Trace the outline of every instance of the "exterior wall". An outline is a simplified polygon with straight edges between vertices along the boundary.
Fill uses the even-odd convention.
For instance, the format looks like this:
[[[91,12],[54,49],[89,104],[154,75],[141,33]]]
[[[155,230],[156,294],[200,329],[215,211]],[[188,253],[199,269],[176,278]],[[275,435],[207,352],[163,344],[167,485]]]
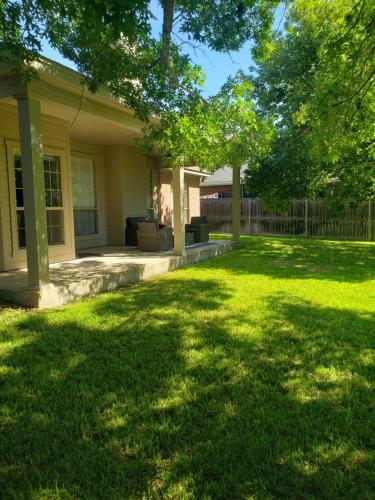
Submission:
[[[1,222],[0,257],[0,270],[8,270],[26,267],[26,249],[20,249],[18,245],[13,166],[13,149],[19,149],[19,140],[17,110],[16,106],[3,104],[0,107],[0,218]],[[49,258],[51,263],[67,260],[75,257],[71,187],[71,177],[69,155],[69,138],[67,122],[53,117],[42,116],[43,144],[45,153],[58,155],[61,160],[61,175],[63,194],[64,220],[64,244],[49,246]]]
[[[129,148],[123,147],[123,161],[122,165],[123,171],[123,201],[124,221],[127,217],[134,216],[146,216],[150,215],[148,208],[148,203],[152,201],[150,198],[149,181],[148,175],[154,166],[152,160],[148,158],[135,148]]]
[[[171,225],[172,221],[173,203],[172,205],[172,175],[170,171],[166,170],[161,170],[160,175],[159,202],[160,210],[160,221],[162,224]],[[185,189],[187,189],[188,195],[188,211],[187,218],[189,221],[192,216],[200,216],[200,189],[199,185],[201,177],[193,175],[185,174]]]
[[[159,214],[159,219],[162,224],[168,225],[172,225],[172,194],[171,185],[172,179],[171,172],[165,171],[161,171],[160,174],[159,200],[159,205],[160,209]]]
[[[75,245],[77,249],[89,248],[92,247],[106,245],[107,241],[107,226],[106,205],[107,205],[105,184],[106,180],[106,174],[104,162],[104,148],[102,147],[71,141],[70,146],[70,157],[83,157],[88,158],[94,161],[96,198],[97,208],[97,217],[98,231],[96,235],[79,236],[75,236]]]
[[[147,157],[135,148],[124,146],[105,147],[105,155],[104,159],[105,167],[105,183],[107,203],[107,223],[108,245],[121,245],[125,243],[125,232],[126,218],[132,216],[149,216],[148,203],[152,203],[152,193],[148,191],[149,183],[149,174],[154,168],[154,164],[152,159]]]
[[[190,223],[190,218],[196,216],[200,216],[200,189],[199,185],[200,181],[200,178],[196,176],[187,176],[186,181],[188,186],[189,198],[189,221]]]
[[[109,148],[105,148],[105,154],[104,158],[105,166],[105,181],[106,203],[107,231],[107,241],[109,245],[120,245],[124,243],[124,238],[123,231],[124,223],[122,207],[122,192],[121,187],[122,183],[121,164],[122,155],[120,147],[113,147]]]

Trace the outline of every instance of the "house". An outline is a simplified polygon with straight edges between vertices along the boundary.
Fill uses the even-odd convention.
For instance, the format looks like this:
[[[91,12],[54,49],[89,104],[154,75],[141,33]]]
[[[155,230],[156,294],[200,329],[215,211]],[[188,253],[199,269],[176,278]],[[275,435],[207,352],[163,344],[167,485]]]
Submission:
[[[232,177],[232,167],[224,167],[219,169],[210,176],[202,178],[200,184],[200,196],[204,198],[232,198],[232,184],[233,186]],[[247,167],[241,167],[241,198],[249,197],[248,196],[244,188],[244,174]]]
[[[5,63],[0,63],[0,285],[1,295],[29,305],[44,306],[57,305],[79,297],[126,283],[122,262],[135,262],[135,257],[122,253],[125,243],[124,227],[128,216],[152,216],[162,223],[174,225],[174,256],[183,260],[169,260],[168,265],[171,269],[189,261],[185,247],[184,224],[192,216],[199,215],[200,179],[208,175],[196,167],[168,169],[161,168],[159,158],[145,155],[136,147],[135,140],[142,136],[142,123],[105,89],[93,95],[82,86],[82,77],[76,72],[47,59],[33,64],[39,77],[26,82]],[[118,261],[98,259],[95,264],[77,258],[77,253],[100,247],[117,249]],[[146,269],[145,261],[141,261],[136,274]],[[116,267],[118,278],[113,276]],[[99,269],[103,270],[99,281]]]

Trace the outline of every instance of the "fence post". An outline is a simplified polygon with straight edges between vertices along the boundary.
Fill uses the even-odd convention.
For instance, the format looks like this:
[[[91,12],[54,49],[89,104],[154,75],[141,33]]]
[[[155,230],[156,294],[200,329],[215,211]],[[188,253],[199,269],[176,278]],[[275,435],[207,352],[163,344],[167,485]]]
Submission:
[[[371,241],[372,239],[372,201],[370,198],[368,201],[368,240]]]
[[[305,237],[308,237],[308,200],[306,197],[305,202]]]

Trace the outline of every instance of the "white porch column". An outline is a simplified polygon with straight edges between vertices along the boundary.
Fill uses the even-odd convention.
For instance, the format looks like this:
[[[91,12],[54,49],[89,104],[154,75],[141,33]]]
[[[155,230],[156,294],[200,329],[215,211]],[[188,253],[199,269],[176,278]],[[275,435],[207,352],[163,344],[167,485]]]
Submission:
[[[40,102],[26,95],[16,96],[17,100],[20,143],[21,147],[22,173],[24,200],[26,243],[28,275],[28,284],[30,288],[38,290],[42,284],[49,283],[49,264],[45,196],[43,160],[43,152]]]
[[[232,233],[233,233],[232,237],[233,241],[240,242],[241,226],[241,185],[240,168],[234,168],[233,166],[232,171],[233,176],[232,179]]]
[[[184,168],[176,167],[172,169],[173,204],[174,238],[174,255],[184,256],[186,254],[185,239],[184,212]]]

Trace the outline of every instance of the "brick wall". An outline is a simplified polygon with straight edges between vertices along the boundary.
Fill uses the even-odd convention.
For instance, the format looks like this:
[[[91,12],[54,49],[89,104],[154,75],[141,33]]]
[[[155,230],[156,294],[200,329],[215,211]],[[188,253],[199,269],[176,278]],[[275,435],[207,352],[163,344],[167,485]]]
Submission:
[[[172,194],[171,184],[172,180],[172,176],[170,171],[161,171],[160,174],[159,200],[160,212],[160,222],[163,224],[172,225],[172,202],[171,198]],[[200,189],[199,184],[200,180],[199,176],[185,175],[185,187],[187,190],[189,198],[189,219],[193,216],[200,216]]]

